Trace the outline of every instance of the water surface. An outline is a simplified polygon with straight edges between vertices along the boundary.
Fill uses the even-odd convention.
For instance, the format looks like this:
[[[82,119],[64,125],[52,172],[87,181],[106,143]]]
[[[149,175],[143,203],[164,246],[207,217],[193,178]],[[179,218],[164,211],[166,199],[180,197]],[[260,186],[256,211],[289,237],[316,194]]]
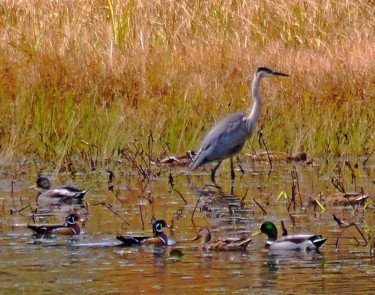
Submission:
[[[64,237],[59,237],[51,243],[30,244],[33,240],[27,226],[32,216],[30,208],[11,214],[12,210],[24,208],[29,203],[35,209],[35,191],[29,189],[29,184],[37,177],[31,168],[21,175],[26,183],[8,175],[0,175],[0,202],[2,213],[0,221],[0,293],[5,294],[18,293],[69,294],[78,292],[82,294],[99,293],[144,293],[151,294],[204,292],[214,294],[247,294],[251,293],[270,294],[296,293],[300,294],[373,293],[374,259],[369,252],[369,242],[374,229],[374,166],[370,162],[364,167],[359,159],[358,177],[353,180],[350,169],[343,165],[338,170],[336,161],[319,161],[312,164],[276,162],[271,171],[267,163],[248,161],[241,162],[244,174],[238,170],[234,184],[229,180],[229,167],[220,168],[215,186],[211,183],[208,170],[198,170],[193,173],[182,167],[154,167],[159,176],[145,180],[136,173],[116,173],[113,181],[108,184],[108,173],[100,171],[75,176],[63,175],[58,179],[51,179],[53,183],[65,181],[81,188],[90,188],[86,197],[88,210],[82,210],[81,216],[84,221],[83,233],[77,242],[71,243]],[[199,242],[192,240],[199,226],[209,226],[215,238],[250,236],[266,220],[273,221],[280,229],[280,220],[284,221],[289,233],[316,233],[328,238],[324,248],[319,251],[270,254],[264,251],[265,236],[256,236],[245,252],[207,252],[199,250]],[[166,234],[176,241],[176,245],[169,247],[118,247],[117,234],[151,234],[150,220],[152,216],[166,220],[168,224],[173,224],[173,230],[165,229]],[[333,205],[333,195],[339,192],[332,182],[332,178],[341,180],[347,192],[361,191],[370,197],[365,205]],[[340,228],[333,215],[347,222],[355,223],[366,239],[366,242],[354,226],[344,229]],[[175,257],[170,255],[172,249],[181,250],[183,257]],[[293,182],[297,191],[295,202],[291,202]],[[58,213],[54,218],[58,220],[64,215]],[[313,201],[318,198],[319,205]]]

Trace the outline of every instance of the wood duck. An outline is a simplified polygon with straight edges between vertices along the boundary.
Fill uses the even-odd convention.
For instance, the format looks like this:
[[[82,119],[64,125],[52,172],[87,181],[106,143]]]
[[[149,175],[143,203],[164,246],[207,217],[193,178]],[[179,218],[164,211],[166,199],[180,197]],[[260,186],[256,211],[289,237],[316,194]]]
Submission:
[[[214,251],[245,251],[248,245],[252,240],[252,238],[247,238],[232,240],[221,240],[211,241],[211,234],[210,230],[206,227],[201,227],[203,228],[200,228],[197,235],[193,240],[196,240],[201,239],[202,241],[201,247],[203,250]]]
[[[87,192],[87,190],[79,190],[75,188],[69,186],[65,186],[53,189],[52,190],[48,178],[44,177],[39,177],[36,183],[37,187],[43,190],[37,194],[36,201],[39,206],[44,207],[48,207],[62,205],[83,205],[83,198]]]
[[[277,239],[277,235],[278,235],[276,226],[272,222],[266,221],[261,225],[260,232],[266,234],[268,237],[265,247],[266,249],[275,250],[302,250],[306,251],[313,250],[317,250],[323,245],[327,238],[324,238],[320,235],[305,234],[289,235],[282,236],[281,238]]]
[[[169,240],[165,233],[163,231],[163,227],[168,227],[165,221],[163,220],[155,220],[153,217],[152,224],[153,231],[153,235],[152,237],[146,236],[140,236],[120,235],[115,238],[122,242],[121,246],[130,246],[143,245],[143,244],[147,245],[164,246],[168,246],[169,244]]]
[[[64,224],[29,224],[27,227],[35,232],[34,237],[38,239],[49,238],[53,237],[54,234],[68,235],[72,236],[80,234],[80,227],[77,222],[81,219],[78,213],[70,213],[66,218]]]

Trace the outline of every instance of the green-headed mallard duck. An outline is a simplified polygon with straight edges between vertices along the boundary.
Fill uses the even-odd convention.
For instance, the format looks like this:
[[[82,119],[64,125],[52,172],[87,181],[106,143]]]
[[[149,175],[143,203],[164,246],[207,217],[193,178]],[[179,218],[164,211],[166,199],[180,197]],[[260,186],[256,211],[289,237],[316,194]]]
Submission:
[[[193,240],[203,239],[202,240],[201,248],[204,250],[213,251],[245,251],[247,247],[247,246],[252,240],[252,238],[248,238],[232,240],[233,239],[227,240],[221,240],[211,241],[211,234],[210,230],[206,227],[203,227],[199,229],[199,230],[196,237]]]
[[[75,188],[68,186],[63,186],[58,188],[52,189],[48,178],[44,177],[39,177],[36,183],[37,187],[42,190],[38,194],[36,198],[37,204],[42,207],[47,207],[63,205],[83,205],[83,198],[87,192],[87,190],[79,190]]]
[[[320,235],[303,234],[291,235],[287,235],[277,239],[278,232],[276,226],[272,222],[266,221],[261,225],[260,232],[266,234],[268,237],[265,247],[266,249],[275,250],[316,250],[323,245],[327,238],[324,238]]]
[[[153,235],[152,237],[148,236],[142,236],[120,235],[115,238],[122,242],[123,243],[119,246],[128,246],[145,245],[166,246],[171,245],[171,242],[163,231],[163,227],[168,227],[165,221],[163,220],[155,220],[153,217],[152,224],[153,231]]]
[[[74,236],[80,234],[80,227],[77,223],[80,219],[79,214],[75,213],[70,213],[66,218],[64,224],[29,224],[27,227],[35,232],[34,237],[39,239],[46,238],[51,238],[55,234],[62,234]]]

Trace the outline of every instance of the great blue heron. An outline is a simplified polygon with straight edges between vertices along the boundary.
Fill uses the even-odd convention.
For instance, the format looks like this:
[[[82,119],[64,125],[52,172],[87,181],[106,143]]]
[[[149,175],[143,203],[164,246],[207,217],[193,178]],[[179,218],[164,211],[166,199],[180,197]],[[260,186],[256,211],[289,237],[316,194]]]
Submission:
[[[261,104],[261,98],[259,94],[259,88],[260,82],[263,77],[274,76],[289,76],[280,72],[276,72],[264,67],[259,67],[254,75],[251,91],[253,100],[252,110],[248,116],[242,113],[234,113],[225,118],[213,127],[204,138],[200,148],[190,167],[194,169],[212,161],[218,161],[217,165],[211,170],[211,180],[214,181],[216,172],[223,160],[230,157],[231,169],[231,178],[234,179],[235,175],[233,167],[233,161],[232,157],[239,152],[240,152],[247,138],[252,135],[255,130],[259,116]]]

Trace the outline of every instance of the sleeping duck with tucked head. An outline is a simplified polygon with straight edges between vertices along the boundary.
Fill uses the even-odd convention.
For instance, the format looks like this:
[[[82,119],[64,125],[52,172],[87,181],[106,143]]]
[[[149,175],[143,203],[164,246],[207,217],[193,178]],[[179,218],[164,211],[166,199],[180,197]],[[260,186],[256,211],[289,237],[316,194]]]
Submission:
[[[201,239],[201,249],[209,251],[246,251],[247,246],[252,240],[252,238],[225,239],[218,240],[212,240],[210,230],[206,227],[201,227],[198,232],[196,237],[193,240]]]
[[[88,190],[80,190],[70,186],[64,186],[52,189],[48,178],[44,177],[39,177],[37,180],[36,185],[39,191],[37,195],[36,200],[38,206],[43,207],[50,207],[64,205],[82,205],[84,197]]]

